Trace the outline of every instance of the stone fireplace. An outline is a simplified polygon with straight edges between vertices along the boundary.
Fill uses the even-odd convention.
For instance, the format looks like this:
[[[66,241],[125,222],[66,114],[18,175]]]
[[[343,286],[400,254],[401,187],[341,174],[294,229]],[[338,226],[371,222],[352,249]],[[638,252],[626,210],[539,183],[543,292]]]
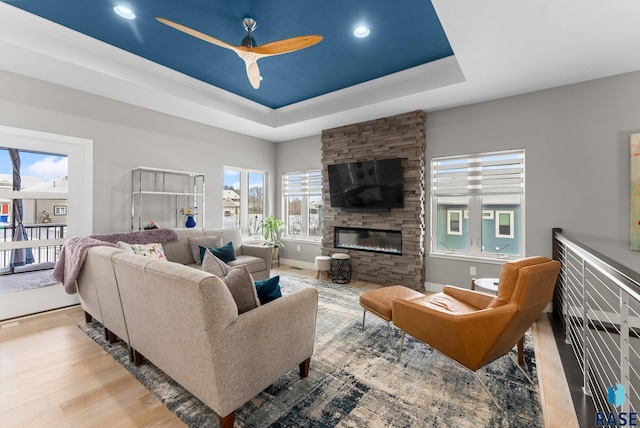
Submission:
[[[417,111],[400,115],[327,130],[322,132],[323,198],[323,226],[322,255],[328,255],[341,252],[351,255],[352,279],[387,285],[401,284],[417,290],[424,289],[425,225],[425,161],[425,112]],[[393,208],[388,211],[347,211],[331,207],[327,169],[326,165],[388,158],[401,158],[403,185],[403,208]]]
[[[339,249],[356,250],[398,255],[402,255],[402,233],[399,231],[357,228],[336,227],[334,231],[334,248]]]

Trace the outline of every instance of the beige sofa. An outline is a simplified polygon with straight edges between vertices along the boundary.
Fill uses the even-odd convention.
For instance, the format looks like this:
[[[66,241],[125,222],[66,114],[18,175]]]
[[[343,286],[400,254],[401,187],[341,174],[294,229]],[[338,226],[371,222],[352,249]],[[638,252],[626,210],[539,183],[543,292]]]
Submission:
[[[109,247],[94,247],[88,250],[87,257],[79,274],[77,281],[79,297],[88,323],[92,318],[99,321],[105,328],[105,335],[110,342],[114,344],[118,337],[128,343],[129,341],[120,302],[120,296],[113,272],[111,261],[112,256],[122,251],[118,249]],[[244,244],[239,229],[187,229],[177,231],[180,239],[167,242],[163,244],[167,259],[171,261],[200,269],[201,265],[194,260],[189,242],[189,238],[220,235],[224,244],[232,241],[236,254],[236,260],[228,263],[232,266],[246,264],[255,280],[261,280],[270,278],[272,247],[260,245]],[[93,235],[97,237],[104,235]]]
[[[102,323],[108,338],[112,343],[118,336],[128,344],[132,359],[139,364],[144,356],[206,404],[220,416],[220,426],[233,427],[235,410],[297,365],[302,377],[307,376],[314,343],[318,291],[312,287],[304,288],[239,315],[238,309],[228,288],[220,278],[196,268],[175,261],[194,261],[185,238],[200,231],[180,231],[181,239],[163,244],[168,261],[131,254],[117,248],[102,246],[90,248],[77,282],[81,303],[89,321],[93,317]],[[239,245],[242,256],[256,257],[249,246]]]
[[[254,279],[259,280],[268,279],[270,275],[272,252],[272,247],[256,244],[246,244],[242,242],[242,237],[239,229],[210,229],[206,230],[198,229],[178,230],[180,237],[178,240],[166,242],[163,246],[168,260],[189,266],[199,267],[192,255],[189,238],[194,238],[221,235],[223,244],[232,242],[236,255],[236,260],[227,263],[231,266],[247,265]]]

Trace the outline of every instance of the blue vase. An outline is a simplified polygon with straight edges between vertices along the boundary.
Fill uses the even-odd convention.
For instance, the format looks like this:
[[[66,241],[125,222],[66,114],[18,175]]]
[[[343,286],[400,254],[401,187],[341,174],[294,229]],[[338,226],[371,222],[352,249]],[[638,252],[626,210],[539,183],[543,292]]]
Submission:
[[[193,228],[196,226],[196,222],[193,216],[188,216],[185,224],[186,228]]]

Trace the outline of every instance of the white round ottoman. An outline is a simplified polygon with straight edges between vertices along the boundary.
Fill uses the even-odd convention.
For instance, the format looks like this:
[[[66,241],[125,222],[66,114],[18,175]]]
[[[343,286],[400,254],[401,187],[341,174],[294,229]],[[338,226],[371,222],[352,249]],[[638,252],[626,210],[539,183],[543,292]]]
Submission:
[[[329,273],[331,266],[331,257],[327,256],[316,256],[315,261],[316,279],[319,279],[320,273],[323,272],[325,273],[325,279],[328,280],[329,278]]]

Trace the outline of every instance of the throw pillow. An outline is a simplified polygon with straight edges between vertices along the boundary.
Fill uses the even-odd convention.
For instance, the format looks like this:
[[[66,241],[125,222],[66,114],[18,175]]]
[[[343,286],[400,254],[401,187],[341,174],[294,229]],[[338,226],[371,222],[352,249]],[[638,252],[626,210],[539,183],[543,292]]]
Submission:
[[[133,248],[132,250],[131,244],[121,241],[119,241],[116,243],[116,247],[123,250],[128,253],[134,253]]]
[[[221,279],[226,284],[230,291],[238,308],[238,313],[241,314],[257,307],[260,306],[260,302],[253,279],[246,265],[231,267],[213,255],[210,251],[206,251],[203,258],[202,270],[213,274]]]
[[[131,244],[131,247],[134,253],[140,255],[154,258],[160,260],[166,260],[166,258],[162,244],[158,243],[152,243],[150,244]]]
[[[230,242],[225,245],[221,247],[217,248],[207,248],[200,246],[200,251],[201,259],[204,260],[204,255],[205,251],[209,250],[212,254],[221,260],[226,263],[231,261],[236,260],[236,255],[233,246],[232,242]]]
[[[281,290],[279,284],[279,274],[273,277],[266,280],[259,281],[255,281],[255,285],[260,303],[263,305],[276,299],[282,296]]]
[[[195,263],[202,264],[202,258],[200,250],[200,247],[211,248],[219,248],[223,246],[222,239],[221,235],[213,235],[215,236],[196,237],[192,237],[188,238],[188,241],[194,261]]]

